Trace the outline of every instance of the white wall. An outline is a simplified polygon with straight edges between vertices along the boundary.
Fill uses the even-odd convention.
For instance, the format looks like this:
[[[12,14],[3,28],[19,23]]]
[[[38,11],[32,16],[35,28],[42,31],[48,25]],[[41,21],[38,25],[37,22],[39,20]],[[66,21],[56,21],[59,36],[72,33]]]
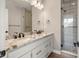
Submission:
[[[7,27],[8,23],[8,15],[7,17],[8,13],[7,15],[8,11],[5,6],[6,2],[5,4],[5,0],[0,0],[0,51],[3,50],[4,50],[5,46],[5,35],[6,37],[5,31],[8,30],[8,25]]]
[[[34,7],[32,7],[32,31],[35,30],[43,30],[44,28],[44,18],[43,11],[38,9]],[[39,23],[39,21],[40,21],[40,22]]]
[[[47,33],[52,32],[54,33],[54,43],[53,41],[54,45],[54,49],[58,51],[61,49],[61,0],[45,0],[44,4],[44,8],[45,12],[44,10],[45,14],[45,20],[47,24],[45,24],[47,26],[45,30],[47,31],[45,32],[49,32]],[[50,21],[48,24],[47,21],[47,20],[51,20]]]
[[[33,30],[36,29],[43,29],[45,32],[50,33],[54,33],[54,42],[51,43],[54,43],[54,49],[58,51],[60,51],[61,47],[61,1],[59,0],[45,0],[43,1],[44,5],[44,9],[40,11],[36,11],[38,10],[33,7],[32,10],[32,15],[33,13],[32,18],[32,22]],[[38,20],[39,20],[43,23],[39,24],[38,24]],[[42,18],[41,16],[42,14]],[[49,23],[48,21],[49,19]]]

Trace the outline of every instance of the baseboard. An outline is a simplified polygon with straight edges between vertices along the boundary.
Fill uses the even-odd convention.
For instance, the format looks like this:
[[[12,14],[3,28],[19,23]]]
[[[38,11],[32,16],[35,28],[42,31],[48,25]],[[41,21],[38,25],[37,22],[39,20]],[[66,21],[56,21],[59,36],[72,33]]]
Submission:
[[[61,52],[68,54],[75,56],[77,56],[77,54],[70,52],[63,50]]]
[[[55,50],[52,51],[57,54],[61,54],[61,51]]]

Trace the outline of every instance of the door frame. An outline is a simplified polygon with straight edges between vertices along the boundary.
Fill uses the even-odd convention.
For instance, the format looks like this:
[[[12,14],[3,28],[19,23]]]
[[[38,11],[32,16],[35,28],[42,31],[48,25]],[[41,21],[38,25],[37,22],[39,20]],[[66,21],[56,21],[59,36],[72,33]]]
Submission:
[[[77,34],[77,39],[79,43],[79,30],[78,32],[79,28],[79,0],[76,1],[78,1],[77,6],[77,12],[78,12],[77,16],[78,14],[77,19],[78,19],[77,23],[78,27],[77,29],[78,33]],[[77,47],[77,52],[78,52],[77,56],[79,59],[79,47]]]

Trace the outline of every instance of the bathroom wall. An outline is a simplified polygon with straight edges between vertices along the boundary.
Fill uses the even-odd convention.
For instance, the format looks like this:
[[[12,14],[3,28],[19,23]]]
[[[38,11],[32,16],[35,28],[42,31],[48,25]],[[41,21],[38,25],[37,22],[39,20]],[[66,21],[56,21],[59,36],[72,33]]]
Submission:
[[[5,2],[7,0],[0,0],[0,51],[4,50],[5,46],[5,42],[6,36],[5,31],[8,30],[8,25],[7,27],[8,23],[8,10],[6,9]]]
[[[48,32],[52,33],[50,32],[54,33],[54,40],[53,38],[54,42],[53,41],[54,45],[54,50],[59,51],[60,51],[61,47],[61,0],[44,0],[44,9],[45,15],[45,19],[44,19],[46,23],[44,25],[46,26],[46,30],[45,28],[46,32],[50,33]],[[48,21],[49,19],[49,23]]]
[[[44,15],[43,10],[40,10],[34,7],[32,7],[32,31],[37,30],[44,30]]]
[[[38,29],[42,29],[45,31],[43,32],[50,33],[54,33],[54,39],[52,40],[55,40],[51,43],[54,43],[54,48],[56,51],[60,51],[61,47],[61,1],[59,0],[43,0],[43,2],[42,2],[44,5],[44,9],[43,10],[39,10],[39,12],[37,8],[36,10],[33,6],[32,11],[32,15],[33,13],[32,20],[32,24],[33,28],[32,26],[33,30]],[[40,19],[41,22],[40,23],[38,22]]]

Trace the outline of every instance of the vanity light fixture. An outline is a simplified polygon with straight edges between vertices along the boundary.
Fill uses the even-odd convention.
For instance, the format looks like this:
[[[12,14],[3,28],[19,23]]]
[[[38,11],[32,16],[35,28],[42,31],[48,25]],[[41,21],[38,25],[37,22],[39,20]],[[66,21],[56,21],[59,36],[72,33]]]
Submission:
[[[39,1],[38,4],[34,6],[41,10],[44,8],[43,3],[42,5]]]
[[[40,10],[44,8],[43,4],[41,4],[39,8]]]
[[[31,5],[36,5],[37,4],[37,0],[32,0],[31,3]]]
[[[39,1],[35,0],[32,0],[31,5],[41,10],[44,8],[43,3],[42,5]]]
[[[38,8],[39,6],[40,8],[40,2],[39,2],[34,6]]]

